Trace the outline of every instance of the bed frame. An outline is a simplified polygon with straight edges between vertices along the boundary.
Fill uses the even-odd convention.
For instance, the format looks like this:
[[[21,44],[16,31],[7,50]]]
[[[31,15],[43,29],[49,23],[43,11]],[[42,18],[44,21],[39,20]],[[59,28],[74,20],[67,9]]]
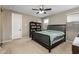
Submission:
[[[60,24],[62,25],[48,25],[47,30],[56,30],[63,31],[65,34],[63,37],[65,38],[51,45],[50,38],[50,36],[38,33],[34,32],[32,36],[32,40],[36,41],[37,42],[41,45],[49,50],[49,54],[51,51],[51,49],[55,47],[61,43],[66,41],[66,29],[66,25]]]

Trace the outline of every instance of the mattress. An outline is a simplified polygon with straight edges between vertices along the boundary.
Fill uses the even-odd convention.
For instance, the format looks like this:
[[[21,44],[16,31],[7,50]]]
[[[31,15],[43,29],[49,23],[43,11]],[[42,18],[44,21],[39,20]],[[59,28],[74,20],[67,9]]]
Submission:
[[[46,30],[44,31],[40,31],[36,33],[38,33],[50,36],[51,45],[60,40],[64,38],[63,35],[64,37],[64,32],[60,31],[52,30]]]

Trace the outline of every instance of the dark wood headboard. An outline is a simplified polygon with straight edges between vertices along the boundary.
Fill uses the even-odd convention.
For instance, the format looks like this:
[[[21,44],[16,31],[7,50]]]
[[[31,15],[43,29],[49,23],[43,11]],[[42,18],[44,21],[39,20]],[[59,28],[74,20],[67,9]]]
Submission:
[[[56,25],[48,25],[47,30],[56,30],[66,32],[66,25],[64,24],[58,24]]]

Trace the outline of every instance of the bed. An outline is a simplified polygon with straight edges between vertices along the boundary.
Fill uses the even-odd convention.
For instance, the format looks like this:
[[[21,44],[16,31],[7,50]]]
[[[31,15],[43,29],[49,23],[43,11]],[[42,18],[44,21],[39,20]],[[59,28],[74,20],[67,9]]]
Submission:
[[[37,42],[44,47],[48,49],[49,52],[51,52],[51,49],[55,47],[61,43],[66,41],[66,25],[48,25],[47,30],[36,32],[34,32],[32,36],[32,40],[36,41]]]

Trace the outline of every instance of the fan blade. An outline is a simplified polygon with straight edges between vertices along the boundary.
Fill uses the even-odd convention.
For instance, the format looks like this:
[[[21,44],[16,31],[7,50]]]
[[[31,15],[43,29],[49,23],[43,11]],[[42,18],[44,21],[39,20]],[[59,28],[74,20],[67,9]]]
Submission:
[[[45,11],[53,10],[50,8],[46,8],[46,9],[43,10]]]
[[[46,12],[43,13],[46,14]]]
[[[40,11],[43,11],[44,9],[39,8]]]
[[[32,7],[32,10],[37,10],[38,12],[38,9],[33,9]]]
[[[39,14],[39,12],[36,12],[36,14]]]

